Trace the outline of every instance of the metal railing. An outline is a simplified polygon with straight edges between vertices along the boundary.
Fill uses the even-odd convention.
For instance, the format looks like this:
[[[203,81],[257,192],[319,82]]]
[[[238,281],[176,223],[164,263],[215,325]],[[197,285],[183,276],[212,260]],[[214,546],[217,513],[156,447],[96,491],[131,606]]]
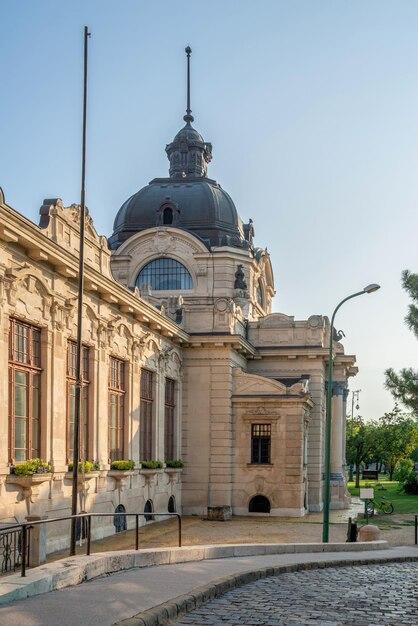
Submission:
[[[22,559],[22,530],[20,525],[18,528],[8,529],[10,527],[0,527],[0,573],[2,574],[15,571],[21,567]],[[30,533],[28,533],[26,545],[25,559],[28,560],[29,548],[29,541]]]
[[[29,532],[31,528],[38,525],[55,523],[73,519],[79,520],[83,528],[85,519],[86,556],[91,554],[91,526],[92,517],[114,517],[115,513],[111,513],[83,513],[75,515],[25,522],[8,526],[0,527],[0,539],[3,534],[15,533],[20,536],[20,562],[21,576],[25,577],[28,564],[28,552]],[[135,549],[139,550],[139,517],[141,516],[147,519],[152,519],[157,516],[170,517],[177,517],[178,523],[178,546],[182,547],[182,533],[181,516],[177,513],[160,513],[154,512],[148,512],[134,513],[118,512],[117,515],[127,517],[135,517]],[[15,570],[19,568],[16,565]]]

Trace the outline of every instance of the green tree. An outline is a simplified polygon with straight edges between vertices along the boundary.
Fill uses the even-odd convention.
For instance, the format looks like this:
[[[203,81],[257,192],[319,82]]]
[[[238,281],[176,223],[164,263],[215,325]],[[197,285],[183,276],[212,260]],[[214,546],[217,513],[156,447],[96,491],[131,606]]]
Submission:
[[[367,423],[359,416],[347,421],[346,456],[348,464],[356,466],[356,487],[360,487],[360,468],[361,464],[367,461],[370,457],[374,455],[376,448],[376,426],[374,422]]]
[[[386,386],[391,392],[395,399],[399,401],[406,407],[410,409],[418,416],[418,371],[412,368],[404,368],[398,374],[391,368],[386,370]],[[418,275],[405,270],[402,274],[402,286],[408,293],[412,301],[408,308],[408,312],[405,318],[406,324],[418,339]]]
[[[378,455],[384,462],[389,475],[389,479],[393,481],[393,474],[398,464],[405,459],[409,459],[418,442],[418,421],[411,415],[402,413],[398,406],[396,406],[391,412],[385,414],[377,423],[375,434],[376,434],[375,447]]]

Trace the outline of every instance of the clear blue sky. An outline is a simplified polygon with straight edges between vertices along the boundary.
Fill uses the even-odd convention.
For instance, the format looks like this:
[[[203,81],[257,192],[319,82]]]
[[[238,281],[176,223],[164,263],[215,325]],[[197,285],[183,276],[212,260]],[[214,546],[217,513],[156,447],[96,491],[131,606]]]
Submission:
[[[256,243],[271,252],[277,292],[274,309],[303,320],[312,314],[329,314],[341,299],[371,282],[381,283],[381,291],[348,302],[338,315],[336,326],[346,331],[345,350],[357,355],[360,372],[350,388],[361,389],[360,414],[375,418],[393,407],[392,397],[383,389],[385,367],[418,366],[418,343],[402,323],[409,300],[399,284],[402,268],[418,271],[418,3],[414,0],[285,0],[214,0],[207,2],[124,0],[1,0],[0,9],[1,36],[0,41],[0,183],[9,204],[36,223],[43,197],[61,197],[66,205],[80,200],[80,169],[83,26],[88,25],[91,33],[89,73],[87,203],[99,234],[111,235],[114,216],[124,200],[155,177],[168,175],[168,162],[164,149],[182,125],[185,103],[185,44],[192,47],[192,106],[196,127],[213,146],[213,159],[208,172],[230,193],[243,219],[254,218]]]

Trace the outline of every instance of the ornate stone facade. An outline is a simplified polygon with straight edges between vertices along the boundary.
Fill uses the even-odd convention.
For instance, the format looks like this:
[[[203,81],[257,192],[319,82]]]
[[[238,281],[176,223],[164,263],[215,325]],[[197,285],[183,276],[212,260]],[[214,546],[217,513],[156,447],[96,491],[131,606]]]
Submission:
[[[118,212],[111,240],[98,236],[90,216],[87,220],[83,321],[84,378],[83,389],[82,459],[95,462],[94,471],[81,476],[79,491],[80,510],[109,512],[109,520],[95,527],[96,538],[113,532],[115,510],[143,511],[146,505],[161,513],[170,507],[187,514],[207,515],[208,508],[240,514],[265,513],[298,517],[322,509],[324,478],[325,387],[330,329],[328,318],[316,314],[303,321],[271,310],[275,284],[268,250],[254,247],[254,223],[243,224],[229,195],[205,175],[213,150],[189,124],[167,148],[171,178],[157,179],[129,199]],[[59,516],[70,512],[71,478],[67,470],[71,456],[72,358],[77,330],[77,287],[80,208],[76,205],[65,208],[60,199],[44,200],[38,227],[7,205],[0,190],[0,355],[2,371],[0,394],[3,417],[0,423],[0,522],[10,522],[31,515]],[[355,372],[355,358],[346,354],[335,336],[331,507],[347,506],[344,471],[346,382]],[[52,464],[52,474],[26,481],[10,473],[13,465],[35,455]],[[141,460],[167,461],[172,458],[183,459],[184,470],[162,469],[143,471]],[[113,457],[135,460],[135,469],[122,474],[110,469],[110,461]],[[49,548],[62,548],[67,542],[63,529],[50,536]],[[187,164],[180,178],[177,165]]]

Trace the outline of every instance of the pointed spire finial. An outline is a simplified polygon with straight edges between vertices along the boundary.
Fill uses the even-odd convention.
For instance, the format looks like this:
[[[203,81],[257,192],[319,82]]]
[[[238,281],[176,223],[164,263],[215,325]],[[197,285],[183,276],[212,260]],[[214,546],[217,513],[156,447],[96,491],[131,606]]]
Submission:
[[[185,49],[187,57],[187,103],[186,114],[183,118],[186,123],[189,124],[194,121],[194,117],[191,115],[190,98],[190,58],[192,51],[189,45]]]

